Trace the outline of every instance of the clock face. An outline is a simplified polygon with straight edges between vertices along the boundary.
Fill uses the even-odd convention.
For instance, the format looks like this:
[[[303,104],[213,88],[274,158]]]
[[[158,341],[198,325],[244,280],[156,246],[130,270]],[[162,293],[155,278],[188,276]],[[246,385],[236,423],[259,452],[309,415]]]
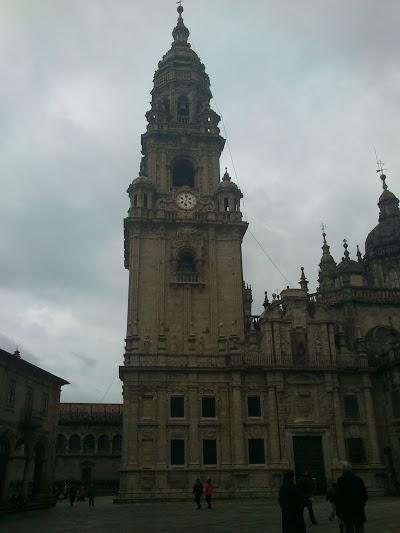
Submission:
[[[182,192],[177,195],[176,200],[177,205],[182,209],[186,210],[190,210],[194,208],[197,202],[196,196],[191,193],[187,192]]]

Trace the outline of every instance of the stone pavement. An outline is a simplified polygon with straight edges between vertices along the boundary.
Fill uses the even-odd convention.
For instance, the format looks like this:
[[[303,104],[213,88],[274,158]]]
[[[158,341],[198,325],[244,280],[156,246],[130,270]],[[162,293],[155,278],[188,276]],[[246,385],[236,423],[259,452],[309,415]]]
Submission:
[[[55,508],[0,517],[0,533],[95,533],[252,533],[281,533],[280,518],[280,511],[274,500],[232,501],[214,501],[214,509],[197,511],[192,502],[162,503],[126,505],[113,505],[111,498],[96,498],[95,508],[89,508],[87,502],[79,502],[72,508],[65,502],[58,504]],[[366,533],[400,533],[400,498],[376,498],[370,500],[367,505],[368,520]],[[320,523],[316,526],[310,526],[306,516],[307,532],[324,533],[339,533],[339,524],[328,522],[329,505],[321,499],[317,499],[314,503],[316,517]]]

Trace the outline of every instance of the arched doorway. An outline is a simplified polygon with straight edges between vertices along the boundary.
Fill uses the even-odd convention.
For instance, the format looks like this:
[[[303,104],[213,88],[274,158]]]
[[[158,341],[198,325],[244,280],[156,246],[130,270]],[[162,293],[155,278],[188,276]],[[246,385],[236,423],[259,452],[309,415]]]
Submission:
[[[44,479],[45,453],[45,448],[43,443],[39,441],[36,445],[34,449],[34,466],[33,477],[32,496],[34,500],[43,491]]]
[[[0,439],[0,503],[7,497],[6,491],[7,493],[6,481],[7,483],[7,472],[10,455],[10,446],[7,438],[3,436]]]

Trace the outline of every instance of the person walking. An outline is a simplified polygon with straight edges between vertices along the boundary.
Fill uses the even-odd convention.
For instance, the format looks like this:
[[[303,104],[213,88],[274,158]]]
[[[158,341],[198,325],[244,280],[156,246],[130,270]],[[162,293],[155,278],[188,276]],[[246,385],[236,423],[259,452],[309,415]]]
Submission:
[[[331,505],[331,512],[329,516],[329,520],[331,521],[335,518],[336,514],[336,483],[333,482],[331,487],[328,489],[326,499]]]
[[[214,487],[212,484],[210,477],[206,482],[204,486],[204,491],[205,497],[207,504],[208,507],[206,508],[211,509],[212,507],[211,502],[212,494],[213,496]]]
[[[304,498],[304,506],[308,509],[309,517],[313,525],[317,524],[313,509],[313,504],[311,498],[315,490],[316,483],[309,475],[307,471],[300,477],[298,482],[298,486]]]
[[[70,506],[73,506],[77,493],[77,488],[75,484],[71,484],[69,488],[69,494]]]
[[[364,533],[364,523],[366,522],[365,505],[368,499],[368,495],[363,480],[358,476],[353,473],[350,463],[343,463],[343,475],[338,479],[336,487],[336,505],[337,513],[344,525],[344,533]]]
[[[193,486],[193,492],[195,501],[197,505],[197,509],[201,509],[201,499],[203,492],[203,486],[200,479],[198,478],[197,478]]]
[[[306,533],[306,528],[304,520],[304,498],[301,492],[294,482],[294,472],[290,470],[284,474],[283,483],[279,492],[279,503],[282,513],[282,533]]]
[[[94,506],[95,489],[95,485],[93,481],[91,481],[88,487],[88,498],[89,506]]]

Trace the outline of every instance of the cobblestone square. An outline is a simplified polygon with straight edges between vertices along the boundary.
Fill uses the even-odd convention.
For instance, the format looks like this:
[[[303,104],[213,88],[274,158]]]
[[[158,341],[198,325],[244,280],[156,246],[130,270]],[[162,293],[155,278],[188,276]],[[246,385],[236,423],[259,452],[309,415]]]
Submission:
[[[97,498],[95,508],[89,508],[87,502],[78,502],[72,509],[67,502],[58,503],[55,508],[2,517],[0,521],[0,533],[67,533],[72,532],[103,533],[193,533],[254,533],[258,532],[273,533],[281,533],[280,510],[274,500],[240,501],[215,500],[213,509],[197,511],[192,502],[164,503],[124,505],[114,505],[111,498]],[[400,498],[374,498],[367,503],[367,514],[368,518],[366,533],[400,533]],[[311,526],[306,516],[307,530],[317,533],[339,533],[339,525],[337,521],[332,523],[328,521],[329,505],[322,499],[317,499],[314,504],[318,525]]]

